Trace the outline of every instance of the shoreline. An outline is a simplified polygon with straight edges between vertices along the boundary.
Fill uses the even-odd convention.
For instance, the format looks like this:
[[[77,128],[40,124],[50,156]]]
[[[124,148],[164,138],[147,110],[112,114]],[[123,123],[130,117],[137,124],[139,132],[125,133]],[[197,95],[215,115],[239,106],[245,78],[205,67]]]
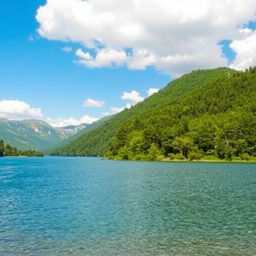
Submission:
[[[187,163],[185,162],[192,163],[252,163],[256,164],[256,160],[217,160],[219,159],[215,160],[211,160],[204,159],[200,160],[163,160],[158,162],[182,162]]]
[[[156,160],[140,160],[120,159],[110,159],[106,157],[102,156],[70,156],[52,155],[46,155],[42,156],[6,156],[0,157],[0,159],[9,158],[35,158],[54,157],[73,158],[79,157],[84,158],[99,158],[103,160],[116,161],[120,161],[139,162],[150,162],[179,163],[241,163],[256,164],[256,159],[254,160],[237,160],[239,159],[232,160],[212,159],[189,160],[188,159],[182,160],[178,160],[173,159],[173,160],[168,159]]]
[[[158,160],[135,160],[117,159],[111,159],[104,157],[100,157],[104,160],[121,161],[127,161],[144,162],[157,162],[174,163],[241,163],[256,164],[256,159],[254,160],[234,160],[210,159],[191,160],[186,159],[184,160],[178,160],[173,159],[173,160],[168,159]]]

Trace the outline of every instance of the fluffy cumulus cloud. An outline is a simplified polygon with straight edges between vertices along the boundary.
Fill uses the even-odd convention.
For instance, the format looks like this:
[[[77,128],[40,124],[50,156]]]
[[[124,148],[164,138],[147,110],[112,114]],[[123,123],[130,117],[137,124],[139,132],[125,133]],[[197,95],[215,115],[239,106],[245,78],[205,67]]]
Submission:
[[[119,113],[125,109],[125,107],[111,107],[109,112],[103,112],[102,115],[105,116],[113,115]]]
[[[124,110],[126,108],[124,107],[111,107],[110,110],[110,114],[116,114]]]
[[[147,92],[148,96],[150,96],[158,92],[160,89],[156,88],[149,88]]]
[[[39,8],[36,17],[39,24],[39,34],[43,37],[53,40],[79,42],[84,46],[76,51],[78,62],[88,67],[98,67],[126,66],[131,69],[144,69],[151,66],[175,76],[197,68],[209,68],[228,64],[227,59],[223,56],[220,41],[225,40],[234,41],[232,47],[237,53],[238,59],[235,60],[235,66],[242,66],[247,64],[241,64],[246,56],[242,45],[245,40],[254,41],[254,34],[246,38],[241,30],[249,21],[255,21],[256,4],[255,0],[166,0],[131,0],[127,1],[113,0],[90,0],[86,1],[78,0],[47,0],[46,4]]]
[[[140,94],[140,93],[134,90],[133,90],[129,92],[124,92],[121,97],[121,99],[130,103],[131,104],[136,104],[144,100],[144,99]]]
[[[117,66],[121,66],[125,64],[127,59],[126,53],[123,51],[119,51],[112,49],[104,49],[98,50],[97,54],[94,58],[89,52],[85,52],[81,49],[76,50],[76,56],[80,58],[79,59],[78,62],[88,67],[94,68],[105,67]]]
[[[41,109],[37,108],[33,108],[27,103],[23,101],[17,100],[0,100],[0,118],[17,119],[17,120],[21,119],[30,118],[38,118],[42,117],[42,113]]]
[[[236,56],[234,61],[231,65],[232,68],[240,70],[243,70],[251,66],[255,66],[256,64],[256,31],[255,31],[248,29],[244,29],[240,31],[243,36],[244,37],[238,40],[234,40],[230,45],[231,49],[236,53]]]
[[[68,118],[64,119],[66,118],[50,119],[51,118],[47,119],[47,121],[48,123],[55,127],[63,127],[71,125],[88,124],[90,124],[98,120],[99,119],[88,115],[85,115],[80,118],[77,119],[72,117]]]
[[[141,102],[145,99],[144,97],[140,95],[140,93],[134,90],[133,90],[129,92],[123,92],[122,96],[121,94],[121,99],[127,103],[122,107],[111,107],[109,112],[105,112],[101,114],[104,116],[106,116],[116,114],[126,109],[128,109],[140,102]],[[158,92],[161,89],[155,88],[149,88],[147,91],[147,97],[148,97]]]
[[[104,116],[113,115],[119,113],[124,110],[127,109],[128,109],[140,102],[144,100],[144,99],[140,94],[140,93],[134,90],[133,90],[129,92],[123,92],[122,96],[121,94],[121,99],[126,102],[124,106],[120,107],[111,107],[109,111],[107,112],[103,112],[102,115]]]
[[[104,106],[105,102],[89,98],[85,100],[83,104],[85,107],[97,107],[99,108]]]

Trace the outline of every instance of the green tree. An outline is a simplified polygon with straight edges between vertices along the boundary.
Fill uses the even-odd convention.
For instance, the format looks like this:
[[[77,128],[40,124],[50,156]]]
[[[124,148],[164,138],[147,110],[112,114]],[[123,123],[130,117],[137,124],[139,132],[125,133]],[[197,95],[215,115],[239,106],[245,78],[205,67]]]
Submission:
[[[148,151],[148,153],[149,159],[153,161],[153,160],[157,160],[159,156],[160,157],[161,156],[161,152],[155,143],[152,143]]]
[[[2,140],[0,140],[0,157],[3,157],[5,152],[5,148],[4,141]]]
[[[193,142],[190,138],[186,137],[176,137],[173,142],[172,145],[174,149],[180,152],[180,154],[181,154],[186,158],[188,158],[188,155],[190,151],[193,147],[194,146]]]

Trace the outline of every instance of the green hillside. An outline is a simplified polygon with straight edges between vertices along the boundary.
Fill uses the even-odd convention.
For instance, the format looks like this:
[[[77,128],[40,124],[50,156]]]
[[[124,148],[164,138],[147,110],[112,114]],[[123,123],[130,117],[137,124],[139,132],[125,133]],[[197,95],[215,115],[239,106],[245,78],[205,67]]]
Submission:
[[[158,93],[133,107],[116,115],[99,127],[85,134],[66,146],[55,151],[54,154],[71,155],[107,155],[111,158],[122,159],[153,159],[166,157],[178,159],[187,158],[194,159],[204,157],[214,157],[231,159],[233,157],[247,158],[254,155],[256,150],[255,146],[256,134],[255,106],[256,78],[255,68],[245,72],[239,72],[226,68],[217,68],[219,69],[194,71],[172,82]]]
[[[149,112],[147,116],[135,118],[124,123],[112,139],[107,153],[110,158],[123,159],[144,159],[153,160],[166,158],[173,159],[212,159],[214,158],[230,160],[235,159],[248,160],[256,156],[256,69],[250,69],[249,71],[236,73],[224,77],[195,90],[169,105]]]
[[[47,123],[43,121],[39,120],[31,120],[15,121],[4,119],[0,119],[0,136],[5,142],[22,150],[27,150],[32,149],[36,150],[43,151],[54,146],[64,140],[72,136],[72,133],[63,129],[55,128],[51,126]]]

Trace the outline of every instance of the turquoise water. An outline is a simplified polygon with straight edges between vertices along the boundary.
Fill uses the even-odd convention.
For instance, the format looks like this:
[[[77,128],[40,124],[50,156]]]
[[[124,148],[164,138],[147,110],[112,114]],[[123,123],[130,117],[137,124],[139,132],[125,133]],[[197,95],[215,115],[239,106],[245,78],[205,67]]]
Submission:
[[[199,255],[248,256],[256,255],[256,165],[252,164],[165,163],[108,161],[90,158],[50,158],[8,158],[0,159],[0,255],[91,255],[100,256],[117,255],[126,256],[161,255],[188,256]]]

